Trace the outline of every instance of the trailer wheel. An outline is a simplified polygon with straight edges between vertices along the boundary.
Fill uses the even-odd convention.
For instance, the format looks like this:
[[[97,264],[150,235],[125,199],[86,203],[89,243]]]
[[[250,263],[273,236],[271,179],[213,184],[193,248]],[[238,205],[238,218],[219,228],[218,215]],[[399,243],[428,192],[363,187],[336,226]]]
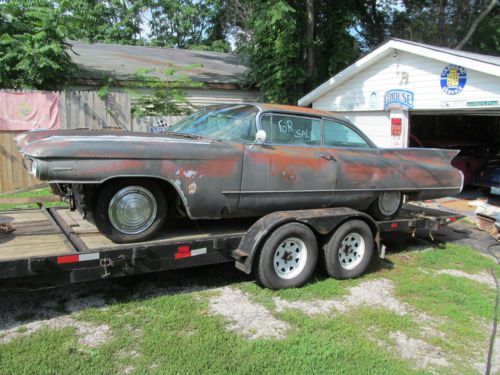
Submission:
[[[281,226],[274,230],[263,244],[260,255],[256,272],[256,276],[259,283],[264,286],[271,289],[278,289],[299,287],[305,284],[312,275],[316,266],[318,253],[316,236],[307,226],[297,223],[290,223]]]
[[[94,209],[94,220],[99,231],[114,242],[119,243],[140,242],[148,239],[154,235],[161,227],[165,221],[167,209],[167,203],[164,195],[159,187],[156,183],[142,180],[138,180],[130,181],[125,180],[114,183],[112,182],[107,185],[99,192]]]
[[[360,220],[350,220],[339,227],[333,234],[324,247],[324,264],[328,275],[337,279],[346,279],[358,277],[365,272],[371,260],[373,253],[374,241],[372,231],[366,223]]]

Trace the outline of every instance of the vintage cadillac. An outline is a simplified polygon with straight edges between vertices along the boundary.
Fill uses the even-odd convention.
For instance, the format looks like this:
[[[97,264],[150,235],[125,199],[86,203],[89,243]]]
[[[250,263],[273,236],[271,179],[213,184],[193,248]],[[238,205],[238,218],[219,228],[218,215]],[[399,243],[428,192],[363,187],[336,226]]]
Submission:
[[[405,196],[411,201],[455,195],[462,190],[463,174],[450,164],[459,151],[434,149],[379,149],[354,125],[329,113],[306,108],[265,104],[237,104],[206,107],[158,134],[79,130],[67,131],[38,131],[25,133],[17,137],[17,143],[33,175],[50,183],[55,193],[70,198],[72,208],[80,210],[105,236],[118,243],[141,241],[150,238],[169,220],[184,216],[194,220],[261,216],[274,211],[343,206],[368,211],[376,220],[389,219],[397,214]]]

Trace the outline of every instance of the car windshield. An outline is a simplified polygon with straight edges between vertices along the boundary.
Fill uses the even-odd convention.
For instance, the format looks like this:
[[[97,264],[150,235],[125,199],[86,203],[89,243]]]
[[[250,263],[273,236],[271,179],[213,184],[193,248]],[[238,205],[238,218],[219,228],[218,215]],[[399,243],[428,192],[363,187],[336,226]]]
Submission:
[[[235,106],[213,106],[207,107],[176,123],[168,130],[177,133],[204,136],[224,140],[252,142],[255,140],[256,126],[256,116],[258,112],[257,108],[251,105],[237,105]]]

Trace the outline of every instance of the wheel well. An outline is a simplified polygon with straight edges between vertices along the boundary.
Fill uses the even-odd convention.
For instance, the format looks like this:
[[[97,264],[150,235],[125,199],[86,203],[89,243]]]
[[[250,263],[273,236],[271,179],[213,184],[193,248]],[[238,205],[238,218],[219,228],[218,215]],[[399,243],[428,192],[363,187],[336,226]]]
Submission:
[[[115,177],[107,180],[99,185],[87,185],[86,189],[93,202],[90,204],[95,204],[95,199],[92,198],[98,195],[100,191],[106,186],[113,183],[130,180],[148,182],[153,182],[159,185],[160,188],[164,194],[168,204],[168,211],[177,216],[183,217],[188,215],[185,203],[177,191],[171,183],[161,178],[147,177]]]

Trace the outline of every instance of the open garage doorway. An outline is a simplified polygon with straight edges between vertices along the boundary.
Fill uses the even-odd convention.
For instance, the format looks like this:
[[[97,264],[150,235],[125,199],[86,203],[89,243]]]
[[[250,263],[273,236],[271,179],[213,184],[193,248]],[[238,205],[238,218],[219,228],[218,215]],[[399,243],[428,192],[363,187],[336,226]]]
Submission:
[[[450,114],[449,111],[445,113],[410,113],[410,132],[409,143],[410,147],[442,148],[460,150],[458,156],[452,161],[453,165],[464,173],[464,186],[478,186],[481,174],[488,162],[497,159],[500,152],[500,113],[483,111],[479,112]]]

